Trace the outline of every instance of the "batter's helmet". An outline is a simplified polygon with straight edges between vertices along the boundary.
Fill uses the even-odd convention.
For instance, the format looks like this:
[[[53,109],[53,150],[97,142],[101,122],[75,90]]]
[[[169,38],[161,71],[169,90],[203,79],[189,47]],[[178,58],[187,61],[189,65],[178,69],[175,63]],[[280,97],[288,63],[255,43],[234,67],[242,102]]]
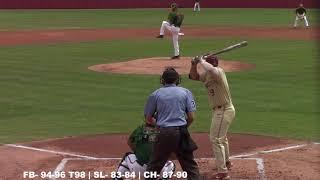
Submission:
[[[160,78],[160,83],[164,85],[167,84],[171,84],[175,83],[177,85],[181,83],[181,78],[177,71],[172,67],[166,67],[166,68],[163,73],[161,77]]]
[[[203,58],[209,63],[215,67],[219,66],[218,65],[218,61],[219,63],[218,57],[213,55],[204,55]]]

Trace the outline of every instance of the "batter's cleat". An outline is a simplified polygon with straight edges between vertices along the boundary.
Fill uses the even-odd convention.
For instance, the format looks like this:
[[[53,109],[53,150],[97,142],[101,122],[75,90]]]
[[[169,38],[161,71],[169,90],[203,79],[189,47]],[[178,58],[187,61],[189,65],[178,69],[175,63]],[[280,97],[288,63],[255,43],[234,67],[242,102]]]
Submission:
[[[233,166],[234,165],[230,162],[232,161],[226,161],[226,166],[228,170],[231,170]]]
[[[218,173],[214,175],[214,179],[219,180],[230,180],[230,175],[229,177],[228,173]]]
[[[180,55],[176,56],[171,57],[171,59],[179,59],[180,57]]]
[[[155,38],[163,38],[165,36],[163,35],[159,35]]]

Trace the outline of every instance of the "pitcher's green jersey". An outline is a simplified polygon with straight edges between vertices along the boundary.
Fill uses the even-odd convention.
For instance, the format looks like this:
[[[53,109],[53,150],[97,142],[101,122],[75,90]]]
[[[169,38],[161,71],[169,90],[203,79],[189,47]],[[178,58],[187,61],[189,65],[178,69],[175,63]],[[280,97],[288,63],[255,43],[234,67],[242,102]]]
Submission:
[[[170,12],[168,16],[168,20],[170,24],[175,26],[176,27],[180,27],[182,24],[184,17],[185,16],[181,13],[179,13],[175,11],[176,12]]]

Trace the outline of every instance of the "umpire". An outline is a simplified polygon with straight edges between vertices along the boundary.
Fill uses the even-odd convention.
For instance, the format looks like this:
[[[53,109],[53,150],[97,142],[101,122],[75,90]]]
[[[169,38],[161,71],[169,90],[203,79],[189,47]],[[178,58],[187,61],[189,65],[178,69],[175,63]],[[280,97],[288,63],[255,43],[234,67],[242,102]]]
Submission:
[[[156,125],[160,131],[157,137],[157,139],[153,146],[153,152],[147,167],[147,172],[157,172],[158,175],[172,153],[175,153],[183,170],[187,172],[188,178],[190,180],[199,180],[199,169],[197,164],[194,159],[193,152],[197,147],[193,140],[191,138],[187,128],[189,127],[193,120],[194,113],[196,109],[195,102],[192,94],[188,89],[176,86],[180,83],[180,77],[174,68],[168,66],[164,71],[161,77],[161,81],[162,87],[154,91],[149,97],[145,106],[145,118],[147,123]],[[155,179],[154,177],[149,179]]]

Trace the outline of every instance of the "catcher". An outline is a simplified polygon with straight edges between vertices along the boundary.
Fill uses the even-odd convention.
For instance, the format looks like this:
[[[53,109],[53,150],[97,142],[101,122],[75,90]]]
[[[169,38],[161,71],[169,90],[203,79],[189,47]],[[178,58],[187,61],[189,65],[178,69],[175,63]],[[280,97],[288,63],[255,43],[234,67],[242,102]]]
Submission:
[[[298,8],[295,10],[296,18],[295,16],[294,28],[296,28],[298,24],[298,21],[300,21],[304,20],[306,28],[307,27],[309,27],[309,25],[306,14],[307,14],[306,10],[303,6],[303,4],[300,4]]]
[[[154,143],[157,133],[158,135],[158,130],[152,125],[144,124],[137,127],[130,135],[127,143],[133,152],[127,152],[124,156],[119,165],[117,171],[116,175],[120,178],[116,178],[113,180],[122,180],[126,172],[130,174],[134,172],[137,177],[140,171],[142,178],[145,171],[146,171],[147,165],[146,165],[149,161],[152,151],[153,141]],[[175,164],[171,161],[167,161],[162,170],[162,172],[173,173],[175,170]]]

